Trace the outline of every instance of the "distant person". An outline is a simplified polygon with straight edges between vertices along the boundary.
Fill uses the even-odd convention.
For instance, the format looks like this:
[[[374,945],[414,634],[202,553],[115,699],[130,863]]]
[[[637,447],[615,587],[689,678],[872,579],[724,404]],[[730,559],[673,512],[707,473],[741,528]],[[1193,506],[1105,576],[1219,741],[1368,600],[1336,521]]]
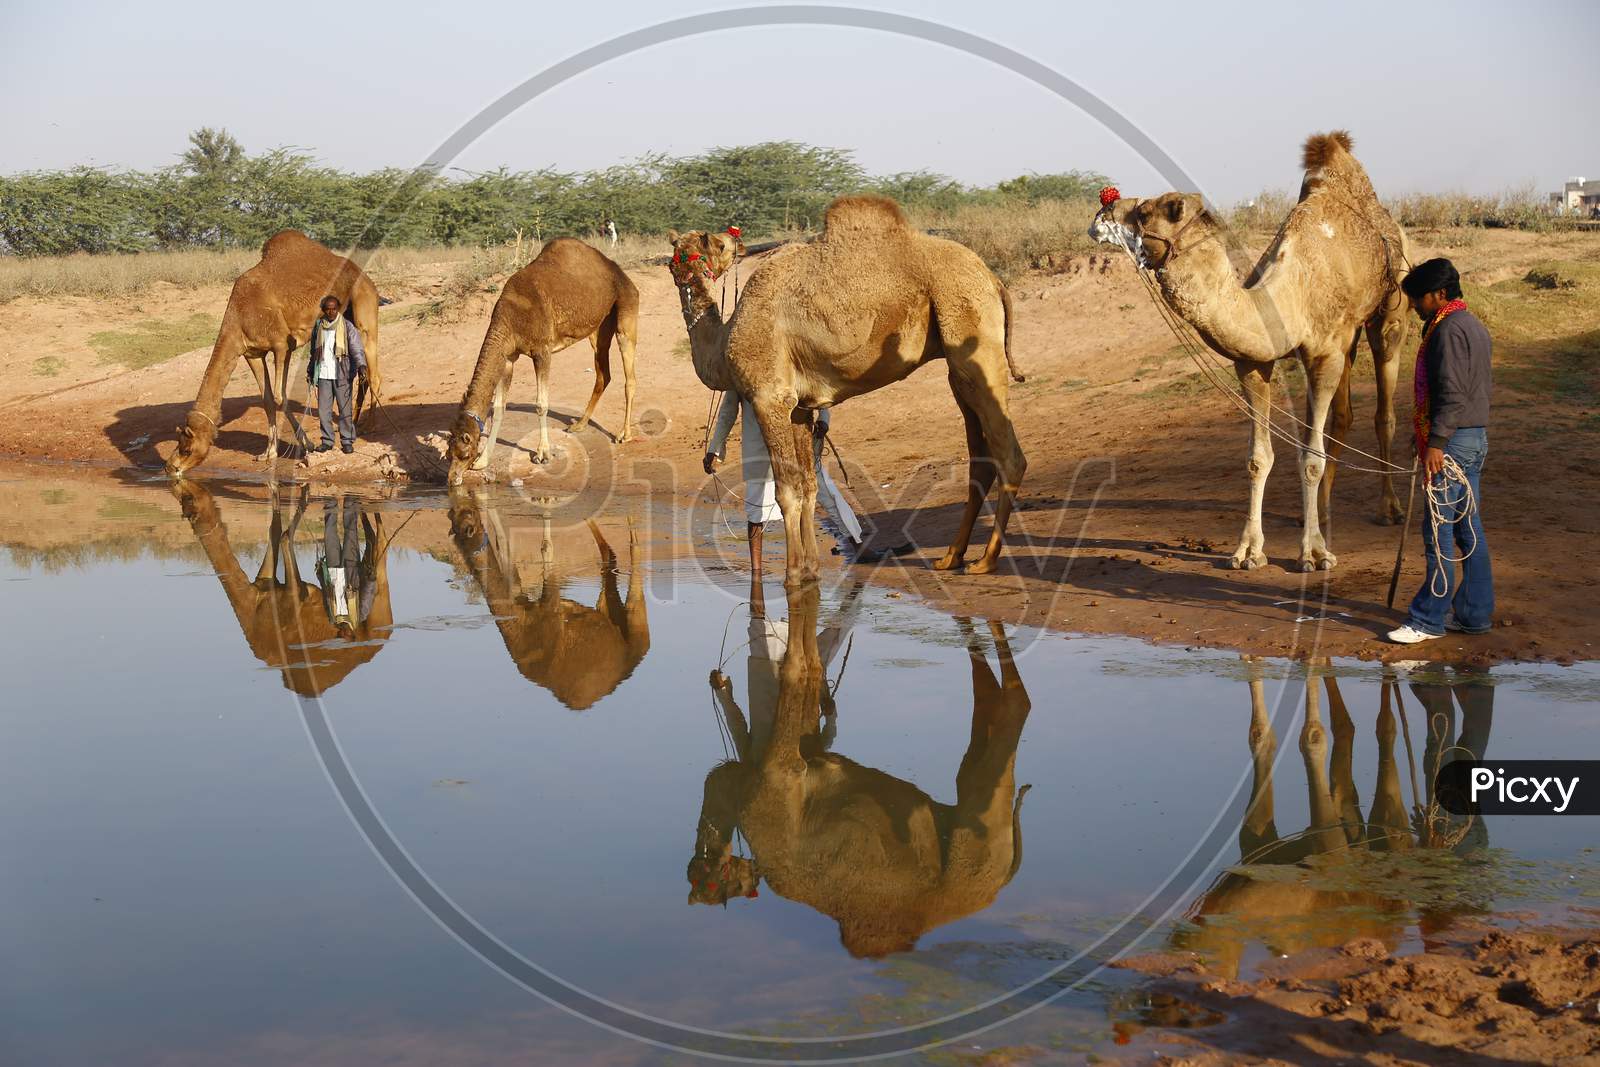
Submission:
[[[616,227],[614,221],[608,217],[605,222],[605,231],[608,238],[610,248],[614,250],[618,242],[618,236]]]
[[[352,412],[352,379],[366,382],[368,371],[360,331],[352,328],[342,315],[340,301],[331,294],[321,301],[321,316],[316,320],[311,333],[307,374],[309,382],[315,382],[322,441],[316,452],[332,450],[334,437],[333,422],[334,405],[337,400],[342,451],[348,455],[354,451],[355,429]]]
[[[1406,623],[1387,635],[1398,644],[1416,644],[1451,632],[1486,633],[1493,627],[1494,597],[1490,556],[1481,517],[1482,502],[1480,476],[1486,456],[1491,387],[1491,339],[1483,323],[1466,308],[1457,270],[1448,259],[1436,258],[1415,267],[1402,282],[1402,288],[1425,327],[1414,372],[1416,445],[1433,503],[1422,527],[1426,568],[1422,586],[1411,602]],[[1468,494],[1461,484],[1444,476],[1447,460],[1453,461],[1470,487],[1471,511],[1467,510]],[[1436,530],[1433,509],[1439,512]]]

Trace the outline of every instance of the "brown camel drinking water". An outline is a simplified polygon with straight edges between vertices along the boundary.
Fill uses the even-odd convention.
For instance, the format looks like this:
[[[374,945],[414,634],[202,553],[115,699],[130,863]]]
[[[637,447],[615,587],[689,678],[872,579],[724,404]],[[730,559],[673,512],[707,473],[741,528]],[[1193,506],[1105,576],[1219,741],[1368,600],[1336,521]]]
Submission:
[[[573,710],[585,710],[607,696],[632,674],[651,648],[642,561],[636,533],[629,527],[629,568],[626,599],[619,593],[617,556],[592,519],[586,524],[599,554],[601,592],[593,607],[563,596],[565,568],[555,559],[555,538],[548,518],[534,522],[510,520],[478,494],[457,489],[452,495],[450,514],[452,534],[469,572],[473,575],[519,673]]]
[[[222,417],[221,397],[240,357],[245,359],[258,384],[268,425],[268,444],[259,458],[265,462],[277,458],[279,413],[286,412],[293,350],[308,342],[324,296],[334,295],[362,336],[374,404],[380,396],[378,313],[380,301],[375,285],[359,267],[297,231],[285,229],[272,237],[263,245],[261,261],[236,279],[197,397],[184,426],[177,428],[178,446],[165,465],[169,475],[180,476],[200,463],[208,454],[218,434]],[[303,449],[308,444],[298,423],[290,416],[290,426]],[[357,392],[356,415],[361,413],[367,382]]]
[[[1005,287],[976,254],[960,244],[913,230],[895,202],[877,196],[841,198],[829,206],[821,239],[780,248],[753,273],[730,320],[724,322],[711,285],[743,250],[736,236],[698,231],[668,234],[674,248],[669,267],[678,286],[695,369],[705,386],[715,390],[734,389],[754,406],[771,458],[786,539],[786,585],[815,580],[818,572],[815,511],[816,485],[811,448],[811,413],[898,382],[926,363],[945,359],[950,385],[965,424],[969,454],[968,499],[956,538],[935,569],[960,568],[980,509],[998,475],[1000,486],[991,536],[981,557],[965,567],[970,574],[994,570],[1026,464],[1007,406],[1008,377],[1022,380],[1011,361],[1011,302]]]
[[[925,932],[987,908],[1015,875],[1022,861],[1021,802],[1029,787],[1014,784],[1017,748],[1031,705],[1002,628],[989,624],[1001,671],[997,680],[972,629],[963,622],[971,659],[973,700],[970,738],[956,777],[956,804],[940,804],[914,784],[825,750],[819,724],[826,688],[817,635],[819,595],[813,587],[790,592],[787,632],[772,708],[749,707],[749,722],[729,696],[720,700],[739,755],[708,774],[689,873],[689,903],[720,904],[734,897],[755,896],[761,879],[777,894],[805,904],[838,921],[842,945],[854,956],[874,958],[911,949]],[[764,745],[750,740],[762,716],[771,716]],[[735,830],[748,842],[751,857],[733,855]]]
[[[1408,319],[1399,283],[1408,270],[1405,235],[1377,198],[1364,169],[1351,153],[1350,136],[1342,131],[1309,137],[1303,149],[1304,178],[1298,201],[1242,286],[1226,253],[1224,229],[1197,194],[1170,192],[1151,199],[1120,198],[1102,207],[1088,231],[1096,240],[1128,249],[1143,267],[1153,271],[1163,299],[1214,351],[1232,361],[1252,417],[1249,512],[1232,566],[1247,569],[1265,565],[1262,507],[1266,479],[1274,461],[1271,437],[1271,379],[1276,361],[1293,356],[1302,362],[1308,383],[1300,472],[1304,523],[1299,563],[1303,570],[1330,569],[1337,562],[1324,537],[1334,472],[1350,424],[1349,371],[1363,330],[1373,353],[1377,380],[1378,468],[1384,470],[1379,522],[1397,522],[1402,516],[1390,473],[1397,372]]]
[[[585,243],[570,237],[550,241],[536,258],[511,277],[496,302],[469,385],[463,397],[450,442],[449,484],[459,486],[467,469],[482,470],[488,466],[502,420],[516,357],[521,353],[532,358],[536,382],[539,441],[533,458],[542,464],[551,458],[547,421],[551,356],[581,339],[589,337],[594,353],[595,382],[585,413],[568,431],[584,430],[611,379],[610,346],[615,337],[621,356],[624,378],[624,414],[618,444],[634,440],[635,360],[639,298],[636,287],[617,264]]]
[[[387,569],[387,549],[382,516],[351,500],[335,504],[356,503],[342,516],[344,524],[359,521],[365,542],[349,582],[347,614],[341,615],[323,584],[301,578],[294,547],[297,530],[308,503],[304,487],[287,528],[274,492],[264,559],[253,579],[241,568],[213,497],[205,487],[187,479],[174,480],[171,488],[220,582],[250,650],[261,663],[280,671],[285,688],[306,697],[325,693],[360,666],[372,660],[386,643],[393,620]],[[354,546],[355,530],[344,529],[340,541]],[[334,515],[335,530],[342,518]]]

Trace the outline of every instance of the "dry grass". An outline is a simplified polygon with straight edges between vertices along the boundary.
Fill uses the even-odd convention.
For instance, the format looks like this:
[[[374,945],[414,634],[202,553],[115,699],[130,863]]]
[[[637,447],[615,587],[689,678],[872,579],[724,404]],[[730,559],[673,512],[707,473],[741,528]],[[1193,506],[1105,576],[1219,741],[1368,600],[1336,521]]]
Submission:
[[[130,295],[162,282],[185,288],[232,283],[236,276],[260,259],[254,250],[202,251],[98,255],[80,254],[56,257],[0,257],[0,303],[24,296],[47,297],[80,296],[104,298]]]
[[[1093,200],[1075,201],[1045,201],[1032,206],[1010,205],[968,205],[949,212],[920,212],[913,214],[913,223],[969,246],[1007,282],[1032,269],[1052,270],[1065,265],[1066,259],[1098,249],[1087,235],[1088,227],[1099,207]]]

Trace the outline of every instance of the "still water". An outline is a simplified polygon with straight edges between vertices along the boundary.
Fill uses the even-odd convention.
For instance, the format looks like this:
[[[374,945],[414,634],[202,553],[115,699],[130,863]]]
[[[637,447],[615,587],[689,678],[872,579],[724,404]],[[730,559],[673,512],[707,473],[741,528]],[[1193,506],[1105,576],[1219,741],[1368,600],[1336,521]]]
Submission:
[[[1136,976],[1098,966],[1119,953],[1182,948],[1242,975],[1273,954],[1370,935],[1407,950],[1463,915],[1549,916],[1597,903],[1594,819],[1501,817],[1467,825],[1429,809],[1429,768],[1464,753],[1511,759],[1584,755],[1600,676],[1594,666],[1389,674],[1369,663],[1302,664],[1047,634],[948,616],[836,572],[819,595],[788,598],[777,584],[752,592],[726,527],[646,501],[553,501],[508,488],[468,495],[321,493],[246,484],[68,480],[29,474],[0,482],[5,686],[0,1059],[28,1064],[690,1062],[704,1055],[816,1061],[895,1052],[942,1040],[963,1051],[1020,1043],[1073,1059],[1106,1044],[1139,996]]]

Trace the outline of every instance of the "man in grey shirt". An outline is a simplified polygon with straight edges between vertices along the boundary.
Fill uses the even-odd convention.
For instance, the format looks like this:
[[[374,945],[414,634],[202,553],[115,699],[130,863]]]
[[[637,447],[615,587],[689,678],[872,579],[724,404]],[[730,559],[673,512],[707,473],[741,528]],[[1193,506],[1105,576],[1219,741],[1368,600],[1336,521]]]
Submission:
[[[347,454],[354,452],[355,429],[352,414],[352,381],[358,378],[365,380],[368,373],[360,331],[340,314],[341,306],[338,297],[327,295],[321,302],[321,317],[315,320],[309,341],[308,380],[317,390],[318,411],[323,440],[317,451],[329,451],[333,446],[333,418],[335,402],[338,406],[340,435],[342,451]]]
[[[1428,483],[1430,505],[1422,526],[1427,570],[1422,587],[1410,603],[1406,624],[1388,634],[1390,641],[1410,645],[1442,636],[1447,632],[1484,633],[1493,627],[1494,595],[1489,551],[1481,519],[1480,475],[1486,455],[1492,381],[1490,336],[1483,323],[1466,308],[1457,271],[1448,259],[1436,258],[1414,267],[1401,285],[1425,327],[1414,376],[1416,446]],[[1447,465],[1456,468],[1464,482],[1446,476]]]

